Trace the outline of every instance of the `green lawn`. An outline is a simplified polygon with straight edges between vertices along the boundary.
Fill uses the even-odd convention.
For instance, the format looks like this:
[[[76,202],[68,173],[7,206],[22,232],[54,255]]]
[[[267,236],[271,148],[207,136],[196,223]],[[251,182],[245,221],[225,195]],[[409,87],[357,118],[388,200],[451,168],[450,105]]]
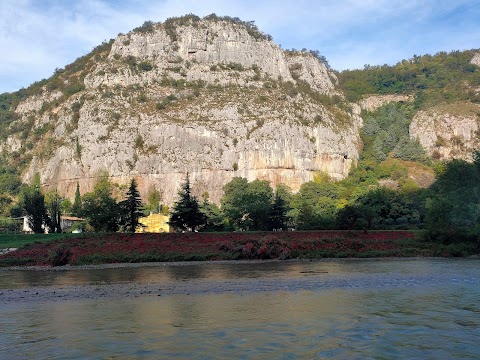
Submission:
[[[62,239],[75,238],[81,237],[86,235],[79,234],[63,233],[58,234],[0,234],[0,249],[9,248],[19,248],[27,244],[38,242],[44,243]]]

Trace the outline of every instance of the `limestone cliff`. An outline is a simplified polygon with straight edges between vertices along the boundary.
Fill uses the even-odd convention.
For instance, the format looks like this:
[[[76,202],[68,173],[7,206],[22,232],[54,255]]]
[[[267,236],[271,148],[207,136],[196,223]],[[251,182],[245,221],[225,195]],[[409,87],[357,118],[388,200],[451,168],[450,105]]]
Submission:
[[[422,145],[434,159],[450,159],[457,158],[470,160],[474,150],[480,149],[480,138],[479,134],[480,122],[480,105],[474,104],[467,102],[458,102],[435,107],[427,111],[422,111],[416,114],[410,126],[410,136],[413,138],[418,138]]]
[[[186,17],[159,24],[150,24],[117,38],[59,72],[45,84],[40,84],[38,92],[22,101],[15,110],[20,119],[16,125],[30,130],[26,132],[12,132],[0,149],[15,153],[28,163],[23,179],[28,182],[37,171],[48,188],[56,187],[63,195],[72,196],[78,180],[83,193],[91,190],[98,171],[107,170],[115,181],[125,185],[132,176],[137,179],[143,194],[153,185],[162,192],[165,204],[174,201],[178,188],[188,170],[196,195],[208,192],[213,201],[220,200],[223,185],[236,176],[269,180],[273,185],[284,183],[297,190],[303,182],[311,180],[315,172],[324,171],[336,179],[344,178],[357,160],[360,147],[359,128],[362,124],[358,107],[348,103],[336,89],[336,77],[314,53],[284,51],[250,24],[214,17],[204,19]]]
[[[408,95],[394,94],[389,94],[385,95],[371,95],[366,97],[359,102],[360,109],[370,112],[372,112],[385,105],[392,102],[403,102],[412,101],[413,97]]]

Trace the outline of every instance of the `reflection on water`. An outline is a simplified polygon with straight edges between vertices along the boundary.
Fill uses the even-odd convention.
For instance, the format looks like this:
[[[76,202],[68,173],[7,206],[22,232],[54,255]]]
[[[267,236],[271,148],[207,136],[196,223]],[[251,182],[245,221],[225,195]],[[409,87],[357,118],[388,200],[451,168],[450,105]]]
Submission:
[[[344,261],[321,263],[222,264],[59,272],[11,272],[13,280],[4,279],[9,273],[1,273],[3,289],[10,283],[18,287],[31,286],[34,280],[43,286],[55,284],[67,285],[134,282],[155,283],[179,281],[228,281],[235,278],[250,281],[260,278],[278,279],[296,277],[332,277],[340,282],[350,281],[353,285],[360,279],[370,278],[385,285],[381,287],[336,287],[307,290],[262,292],[158,296],[102,300],[79,300],[60,302],[5,304],[0,310],[0,359],[65,358],[223,359],[227,358],[252,359],[378,359],[409,358],[426,359],[478,358],[478,345],[480,337],[480,269],[478,261],[423,260],[419,261]],[[400,274],[418,278],[414,285],[407,282],[399,286],[391,280]],[[440,274],[447,281],[443,283],[429,281]]]

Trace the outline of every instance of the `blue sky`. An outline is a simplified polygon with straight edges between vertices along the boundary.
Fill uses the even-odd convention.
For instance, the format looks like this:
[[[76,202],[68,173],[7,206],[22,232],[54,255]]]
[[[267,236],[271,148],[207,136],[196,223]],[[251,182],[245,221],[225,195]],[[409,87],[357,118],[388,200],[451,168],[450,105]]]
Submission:
[[[254,20],[261,30],[273,36],[275,42],[286,48],[319,50],[327,59],[334,69],[361,68],[365,65],[392,64],[411,56],[444,51],[480,48],[480,0],[269,0],[76,0],[0,0],[0,92],[14,91],[27,86],[33,82],[51,76],[55,68],[60,68],[87,53],[103,41],[114,37],[121,32],[125,33],[147,20],[162,21],[169,17],[192,13],[203,16],[213,13],[238,17],[244,20]]]

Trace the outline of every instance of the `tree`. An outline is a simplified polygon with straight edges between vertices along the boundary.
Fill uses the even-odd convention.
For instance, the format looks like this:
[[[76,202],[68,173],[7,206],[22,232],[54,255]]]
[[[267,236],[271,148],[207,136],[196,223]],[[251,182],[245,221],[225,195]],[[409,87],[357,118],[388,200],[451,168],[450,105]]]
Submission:
[[[252,230],[268,230],[270,222],[270,214],[273,197],[273,191],[268,181],[264,180],[258,180],[258,179],[249,183],[247,189],[244,199],[246,201],[245,206],[252,224]]]
[[[93,192],[84,194],[82,198],[82,211],[81,215],[86,218],[89,224],[93,227],[96,232],[100,231],[104,232],[109,231],[118,231],[119,209],[117,202],[112,196],[113,186],[109,180],[109,176],[107,172],[102,172],[97,178],[97,179]]]
[[[225,218],[220,208],[216,204],[209,201],[208,196],[205,196],[203,201],[200,206],[200,210],[204,216],[205,221],[205,225],[202,229],[202,231],[223,231],[225,226]]]
[[[132,179],[129,189],[126,194],[126,199],[120,203],[121,215],[122,213],[120,224],[124,231],[125,231],[134,233],[139,224],[139,218],[143,215],[142,208],[143,206],[139,191],[138,192],[136,180]]]
[[[245,178],[239,177],[235,177],[223,187],[224,193],[221,202],[222,209],[227,219],[228,224],[238,229],[242,229],[245,225],[245,221],[248,216],[248,214],[245,197],[248,187],[248,180]]]
[[[7,217],[9,216],[10,211],[10,207],[13,202],[13,201],[10,196],[2,194],[0,194],[0,216]]]
[[[47,217],[44,194],[42,193],[39,174],[36,174],[32,185],[28,187],[24,188],[22,195],[22,206],[26,214],[29,226],[34,233],[45,233],[44,227]]]
[[[159,191],[154,187],[156,186],[152,186],[149,190],[147,196],[148,204],[146,208],[147,211],[153,213],[160,213],[161,211],[161,205],[160,203],[161,199],[161,195]]]
[[[197,231],[204,222],[204,216],[200,211],[198,201],[191,193],[189,176],[187,172],[186,180],[178,194],[179,197],[178,201],[174,203],[171,218],[169,224],[179,231]]]
[[[74,198],[74,202],[71,208],[71,212],[73,216],[75,216],[80,217],[82,213],[82,202],[81,198],[80,191],[79,183],[77,181],[77,184]]]
[[[49,191],[45,196],[45,200],[46,208],[49,220],[47,225],[48,225],[50,233],[62,233],[61,224],[61,204],[62,200],[57,190]]]
[[[268,230],[270,221],[270,213],[273,195],[273,191],[267,181],[255,180],[250,183],[244,178],[238,177],[234,177],[231,181],[224,186],[224,195],[222,199],[222,208],[229,222],[234,228],[246,230]]]
[[[287,225],[287,221],[288,217],[287,218],[288,207],[284,199],[279,195],[277,190],[271,209],[270,216],[270,225],[271,229],[286,229]]]
[[[447,163],[442,171],[437,174],[437,180],[431,187],[432,195],[428,204],[427,215],[427,227],[434,232],[439,231],[443,232],[464,231],[472,231],[476,226],[479,232],[480,218],[480,167],[475,156],[473,165],[463,160],[453,160]]]
[[[352,204],[349,204],[344,207],[340,209],[337,215],[337,227],[341,229],[345,229],[352,230],[357,227],[357,223],[362,215],[358,207]]]

